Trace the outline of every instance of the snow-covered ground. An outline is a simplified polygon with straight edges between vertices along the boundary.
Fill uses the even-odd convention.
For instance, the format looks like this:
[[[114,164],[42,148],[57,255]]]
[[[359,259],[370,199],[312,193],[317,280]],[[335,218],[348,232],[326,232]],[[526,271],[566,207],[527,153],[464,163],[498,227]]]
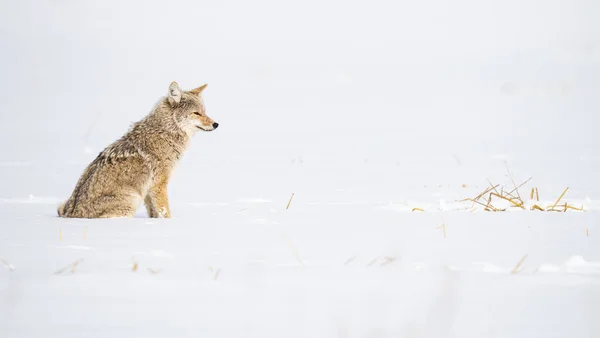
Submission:
[[[600,80],[600,5],[592,1],[494,1],[346,2],[308,0],[298,3],[258,0],[148,2],[30,1],[0,2],[0,198],[0,337],[309,337],[314,338],[461,337],[597,337],[600,333],[600,201],[598,117]],[[141,208],[135,219],[95,220],[58,219],[55,206],[67,198],[85,166],[107,145],[148,112],[173,79],[186,89],[209,83],[204,95],[209,115],[221,124],[218,131],[196,135],[168,187],[174,219],[148,219]],[[461,200],[476,197],[493,183],[501,195],[531,178],[519,191],[526,210],[494,197],[493,204],[506,212],[486,212],[483,205]],[[584,211],[546,212],[529,209],[551,207],[568,187],[560,202]],[[539,200],[530,198],[531,188],[538,188]]]

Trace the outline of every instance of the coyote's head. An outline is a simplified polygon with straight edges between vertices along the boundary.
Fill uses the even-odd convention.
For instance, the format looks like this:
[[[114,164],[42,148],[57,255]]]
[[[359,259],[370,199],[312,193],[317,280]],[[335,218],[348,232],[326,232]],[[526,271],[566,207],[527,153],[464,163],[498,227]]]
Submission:
[[[176,122],[181,129],[191,134],[200,130],[205,131],[213,131],[220,125],[206,115],[206,110],[201,97],[201,92],[207,87],[207,83],[189,91],[182,91],[176,82],[172,82],[169,87],[168,91],[167,98],[169,104]]]

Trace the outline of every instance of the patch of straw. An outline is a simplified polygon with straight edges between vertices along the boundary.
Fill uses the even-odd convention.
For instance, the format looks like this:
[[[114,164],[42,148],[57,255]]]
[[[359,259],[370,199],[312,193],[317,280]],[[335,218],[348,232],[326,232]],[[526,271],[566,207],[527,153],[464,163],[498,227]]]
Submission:
[[[498,184],[494,185],[488,178],[489,187],[474,198],[468,198],[456,201],[459,202],[473,202],[469,210],[473,211],[477,210],[476,205],[482,206],[484,211],[493,212],[504,211],[508,208],[500,208],[492,204],[492,196],[510,202],[510,207],[517,207],[526,210],[531,210],[561,212],[565,212],[569,210],[584,211],[583,206],[581,208],[570,205],[567,203],[562,204],[561,201],[569,188],[567,187],[553,205],[543,208],[537,203],[527,208],[525,207],[525,203],[520,194],[519,189],[531,181],[531,177],[522,183],[517,185],[507,165],[505,166],[514,188],[509,191],[504,189],[506,188]],[[532,187],[529,191],[529,200],[535,200],[539,203],[539,191],[538,187]]]

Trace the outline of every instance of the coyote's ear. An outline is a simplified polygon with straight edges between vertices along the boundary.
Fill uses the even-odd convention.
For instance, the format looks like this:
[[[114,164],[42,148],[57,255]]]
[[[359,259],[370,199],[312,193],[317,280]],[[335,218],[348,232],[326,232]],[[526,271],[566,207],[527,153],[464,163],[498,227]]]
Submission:
[[[180,88],[177,83],[174,81],[169,85],[168,95],[167,95],[169,103],[173,106],[177,104],[181,101],[182,92]]]
[[[197,94],[195,95],[200,95],[200,94],[207,86],[207,84],[205,84],[197,88],[190,90],[190,93]]]

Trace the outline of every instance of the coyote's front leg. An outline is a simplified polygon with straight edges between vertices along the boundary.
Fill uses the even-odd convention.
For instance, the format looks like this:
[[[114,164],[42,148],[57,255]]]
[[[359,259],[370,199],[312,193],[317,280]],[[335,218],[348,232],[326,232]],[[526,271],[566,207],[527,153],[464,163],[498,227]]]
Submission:
[[[147,211],[148,217],[153,218],[158,218],[159,216],[154,205],[154,201],[151,197],[151,193],[149,191],[144,200],[144,203]]]
[[[167,192],[167,187],[166,182],[162,184],[157,184],[151,187],[145,199],[145,204],[148,214],[149,218],[171,218],[170,208],[169,208]]]

